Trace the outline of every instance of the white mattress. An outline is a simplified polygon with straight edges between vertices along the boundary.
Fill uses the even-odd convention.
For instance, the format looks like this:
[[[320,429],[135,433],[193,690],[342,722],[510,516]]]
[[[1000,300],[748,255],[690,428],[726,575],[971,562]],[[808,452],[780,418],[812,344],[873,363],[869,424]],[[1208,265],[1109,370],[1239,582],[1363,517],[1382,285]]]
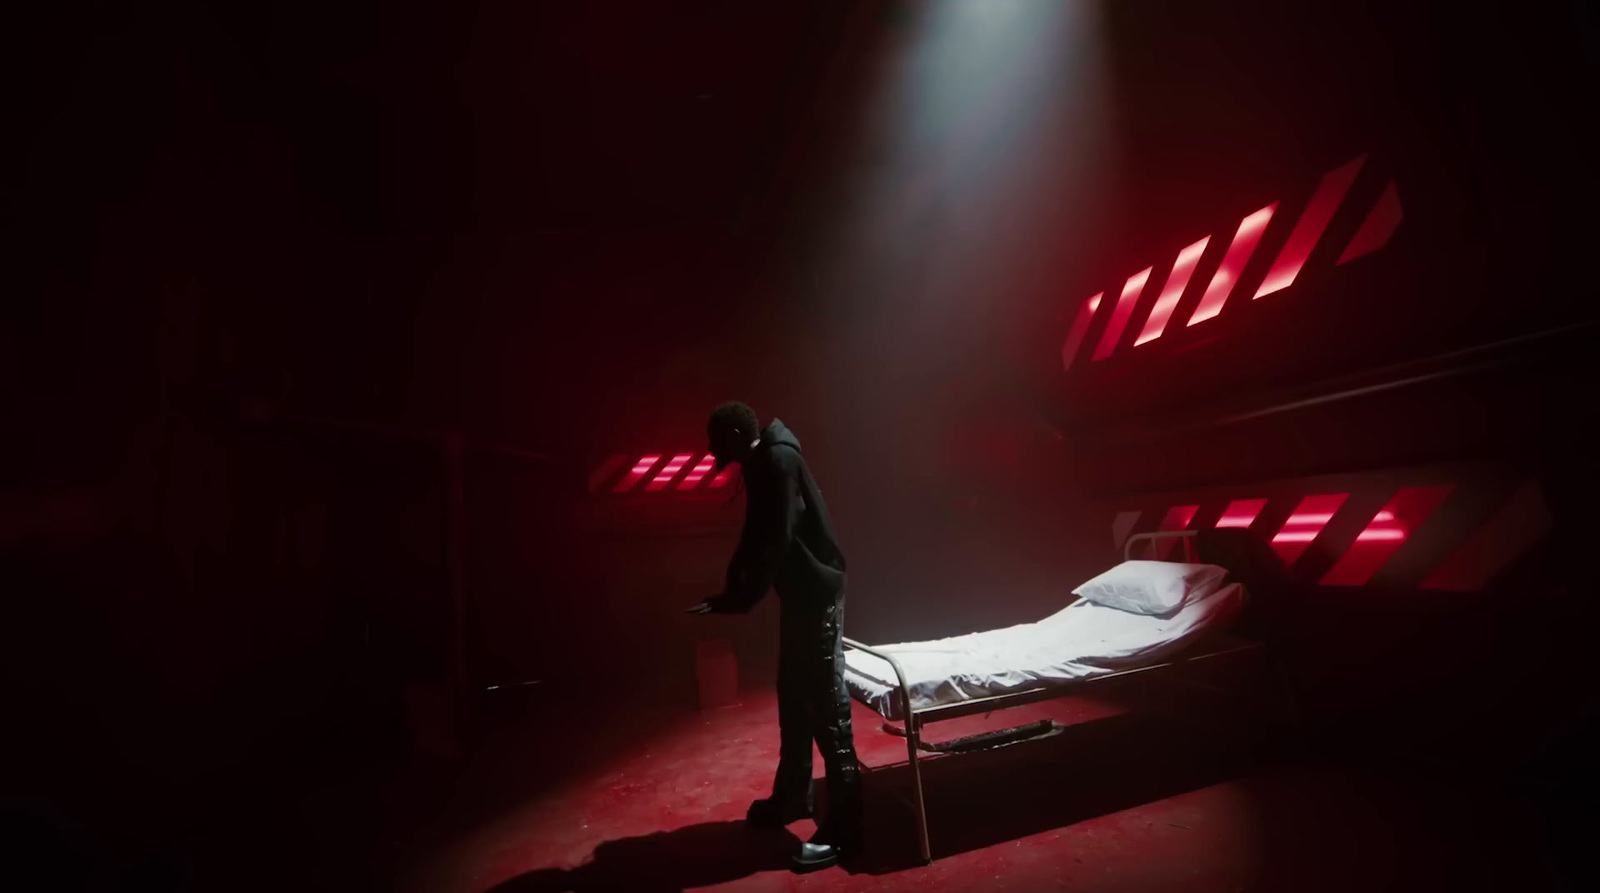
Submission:
[[[1247,595],[1240,584],[1232,583],[1166,617],[1129,613],[1080,600],[1038,622],[932,641],[871,646],[894,656],[906,675],[913,706],[918,709],[1087,679],[1157,662],[1177,652],[1204,634],[1226,627],[1241,609]],[[847,649],[845,680],[853,696],[890,719],[904,719],[894,672],[886,661],[861,651]]]

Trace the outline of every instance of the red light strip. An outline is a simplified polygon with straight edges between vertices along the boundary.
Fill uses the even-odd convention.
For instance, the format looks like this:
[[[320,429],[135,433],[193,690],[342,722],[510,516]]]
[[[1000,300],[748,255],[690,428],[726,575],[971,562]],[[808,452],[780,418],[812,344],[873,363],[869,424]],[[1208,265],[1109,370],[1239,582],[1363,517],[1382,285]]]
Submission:
[[[1133,275],[1126,281],[1107,327],[1093,355],[1092,360],[1099,361],[1110,355],[1114,351],[1153,269],[1148,267],[1142,271]]]
[[[694,489],[712,468],[716,459],[710,454],[706,454],[691,470],[680,483],[677,489],[684,490]]]
[[[1094,316],[1100,305],[1104,292],[1093,296],[1081,305],[1062,347],[1062,361],[1064,370],[1070,369]]]
[[[1363,154],[1342,166],[1325,174],[1279,254],[1254,297],[1259,298],[1290,286],[1303,266],[1365,162],[1367,155]]]
[[[1391,180],[1336,263],[1341,264],[1377,250],[1385,246],[1404,216],[1398,196],[1396,184]]]
[[[729,465],[708,484],[708,489],[720,488],[726,486],[732,478],[735,473],[735,465]]]
[[[1210,236],[1180,250],[1168,279],[1152,309],[1143,329],[1135,341],[1136,346],[1161,337],[1173,311],[1180,300],[1198,262],[1209,242]]]
[[[629,492],[655,465],[663,457],[659,454],[649,454],[641,457],[630,471],[614,488],[614,492],[619,493]]]
[[[1215,273],[1200,302],[1187,324],[1191,326],[1214,317],[1220,313],[1233,287],[1249,260],[1277,206],[1277,202],[1244,217],[1219,267]]]
[[[1404,487],[1397,491],[1355,540],[1359,543],[1381,542],[1387,545],[1348,549],[1326,572],[1320,582],[1325,585],[1348,586],[1365,585],[1396,552],[1408,537],[1410,530],[1414,530],[1434,512],[1454,488],[1453,484]],[[1405,524],[1394,523],[1397,517],[1402,518]]]
[[[1291,565],[1317,537],[1347,499],[1349,493],[1314,495],[1303,498],[1284,526],[1272,539],[1272,544],[1286,564]]]
[[[1264,498],[1254,499],[1235,500],[1230,502],[1214,526],[1220,528],[1247,528],[1251,526],[1268,501]]]
[[[693,457],[693,454],[677,454],[665,465],[661,471],[646,487],[646,491],[657,491],[665,488],[671,481]]]

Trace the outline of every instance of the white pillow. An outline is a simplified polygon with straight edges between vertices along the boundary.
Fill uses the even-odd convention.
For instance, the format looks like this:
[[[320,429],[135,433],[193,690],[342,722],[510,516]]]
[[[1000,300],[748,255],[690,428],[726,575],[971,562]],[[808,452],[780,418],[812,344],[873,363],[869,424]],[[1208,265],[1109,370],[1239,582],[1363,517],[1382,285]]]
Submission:
[[[1185,604],[1204,597],[1216,589],[1228,572],[1216,565],[1133,559],[1117,565],[1074,589],[1073,593],[1094,604],[1138,614],[1161,615],[1175,611]]]

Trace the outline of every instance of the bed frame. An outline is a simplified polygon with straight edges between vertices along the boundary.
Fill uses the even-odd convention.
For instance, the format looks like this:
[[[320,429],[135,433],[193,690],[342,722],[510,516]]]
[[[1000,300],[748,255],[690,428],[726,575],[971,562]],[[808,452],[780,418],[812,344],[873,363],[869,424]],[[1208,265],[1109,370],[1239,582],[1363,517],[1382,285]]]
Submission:
[[[892,655],[846,637],[843,645],[875,656],[887,662],[895,673],[900,700],[906,715],[901,728],[886,721],[882,727],[885,732],[905,738],[911,771],[913,800],[906,803],[915,813],[922,863],[932,864],[922,780],[919,763],[919,750],[941,755],[960,751],[946,745],[932,744],[922,739],[925,724],[1079,694],[1090,685],[1149,674],[1248,652],[1264,652],[1264,643],[1222,635],[1207,637],[1194,647],[1198,649],[1160,663],[1119,671],[1075,682],[1060,683],[1022,691],[928,707],[912,709],[909,686],[901,666]],[[1136,534],[1124,544],[1124,560],[1131,558],[1136,544],[1147,543],[1157,551],[1161,540],[1177,539],[1183,543],[1185,560],[1193,563],[1196,530]],[[1060,728],[1048,721],[971,737],[1009,743],[1055,733]],[[1283,696],[1282,713],[1291,724],[1297,724],[1298,714],[1289,680],[1280,663],[1272,661]],[[1179,680],[1189,685],[1226,694],[1238,694],[1192,680]],[[864,776],[875,771],[857,761]],[[1006,733],[1023,733],[1006,741]]]

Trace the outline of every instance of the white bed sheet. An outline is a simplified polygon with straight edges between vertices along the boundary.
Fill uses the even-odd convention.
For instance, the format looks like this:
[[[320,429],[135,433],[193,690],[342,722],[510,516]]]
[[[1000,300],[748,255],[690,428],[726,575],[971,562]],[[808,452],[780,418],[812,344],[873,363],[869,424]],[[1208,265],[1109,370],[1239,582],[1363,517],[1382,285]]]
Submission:
[[[905,673],[914,709],[924,708],[1083,680],[1154,663],[1180,650],[1204,634],[1226,627],[1242,608],[1247,595],[1241,584],[1231,583],[1165,617],[1131,613],[1079,600],[1042,621],[937,640],[871,647],[893,655]],[[846,650],[845,680],[853,696],[889,719],[904,719],[894,671],[887,661],[859,650]]]

